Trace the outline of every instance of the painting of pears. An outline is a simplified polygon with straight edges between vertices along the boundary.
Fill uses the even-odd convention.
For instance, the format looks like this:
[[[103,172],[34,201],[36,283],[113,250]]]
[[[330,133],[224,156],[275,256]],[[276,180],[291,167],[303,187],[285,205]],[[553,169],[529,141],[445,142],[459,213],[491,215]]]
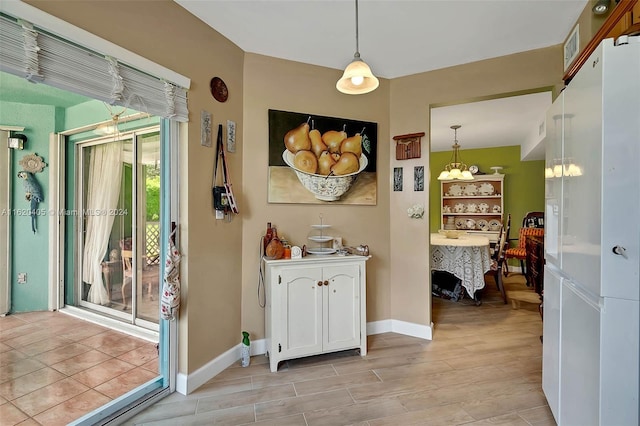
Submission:
[[[353,204],[376,205],[376,175],[377,123],[303,113],[269,110],[269,203],[314,203],[331,202],[337,204]]]

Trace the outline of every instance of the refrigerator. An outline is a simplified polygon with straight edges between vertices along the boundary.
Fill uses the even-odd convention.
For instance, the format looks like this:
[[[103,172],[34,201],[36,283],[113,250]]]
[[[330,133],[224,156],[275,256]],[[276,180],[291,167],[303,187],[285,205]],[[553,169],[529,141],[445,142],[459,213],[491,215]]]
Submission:
[[[558,425],[605,425],[618,426],[639,424],[640,348],[639,312],[640,282],[640,36],[624,37],[615,40],[605,38],[547,112],[547,134],[545,142],[545,254],[543,340],[543,390]]]

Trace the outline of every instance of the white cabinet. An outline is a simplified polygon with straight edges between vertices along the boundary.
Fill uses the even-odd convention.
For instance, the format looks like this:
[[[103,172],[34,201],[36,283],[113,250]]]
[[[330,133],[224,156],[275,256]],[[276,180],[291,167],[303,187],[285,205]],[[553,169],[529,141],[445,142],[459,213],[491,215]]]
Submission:
[[[487,236],[492,241],[497,241],[503,221],[504,203],[503,205],[504,174],[491,174],[489,175],[476,175],[473,180],[468,181],[460,180],[447,180],[441,181],[441,229],[460,229]]]
[[[559,402],[560,351],[560,309],[562,285],[562,277],[549,268],[545,266],[544,270],[543,315],[544,313],[543,330],[543,363],[542,386],[552,413],[557,417]]]
[[[321,256],[308,256],[302,259],[264,260],[266,300],[265,313],[265,334],[271,371],[277,371],[278,363],[283,360],[355,348],[359,348],[362,356],[366,355],[366,272],[365,263],[369,257],[359,256]]]

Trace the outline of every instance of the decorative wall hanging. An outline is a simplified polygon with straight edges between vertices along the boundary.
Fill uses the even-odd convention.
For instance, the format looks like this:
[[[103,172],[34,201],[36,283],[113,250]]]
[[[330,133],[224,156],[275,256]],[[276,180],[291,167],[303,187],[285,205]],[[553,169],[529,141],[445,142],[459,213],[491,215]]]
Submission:
[[[222,103],[226,102],[228,98],[228,89],[224,81],[219,77],[213,77],[210,82],[210,90],[212,95],[214,99]]]
[[[44,200],[43,192],[41,186],[32,173],[27,171],[21,171],[16,175],[20,178],[24,180],[23,183],[25,194],[25,199],[30,202],[29,214],[31,217],[32,232],[35,234],[37,230],[36,217],[38,214],[38,204]]]
[[[19,162],[22,167],[24,171],[31,173],[37,173],[41,172],[47,165],[43,160],[43,158],[39,156],[35,153],[29,154],[24,156]]]
[[[424,166],[416,166],[414,169],[414,191],[424,191]]]
[[[376,173],[377,123],[291,112],[269,110],[269,158],[268,203],[305,203],[320,204],[330,202],[336,204],[375,205],[377,201]]]
[[[207,147],[212,147],[212,140],[211,136],[212,128],[211,129],[212,123],[212,117],[210,113],[204,110],[201,113],[201,145]]]
[[[408,134],[395,136],[393,138],[396,142],[396,160],[403,160],[421,157],[421,137],[425,135],[424,131],[419,133]]]
[[[403,168],[401,167],[397,167],[394,168],[394,172],[393,191],[402,191],[403,189]]]
[[[236,125],[235,121],[227,120],[227,151],[233,154],[236,150]]]

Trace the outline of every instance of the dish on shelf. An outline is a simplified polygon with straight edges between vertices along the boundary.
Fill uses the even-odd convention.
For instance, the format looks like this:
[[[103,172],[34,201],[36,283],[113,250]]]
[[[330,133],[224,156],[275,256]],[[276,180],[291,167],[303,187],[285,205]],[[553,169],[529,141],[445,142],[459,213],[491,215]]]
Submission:
[[[480,213],[488,213],[489,211],[489,205],[486,203],[480,203],[478,206]]]
[[[465,209],[465,208],[464,204],[460,203],[459,203],[455,205],[453,209],[455,213],[463,213]]]
[[[476,225],[476,221],[473,219],[466,219],[465,223],[466,227],[466,229],[475,229]]]
[[[455,228],[459,230],[466,229],[466,219],[461,217],[459,217],[455,219]]]
[[[460,185],[456,184],[452,184],[449,188],[448,194],[451,196],[458,196],[462,195],[463,191],[463,189]]]
[[[333,240],[333,237],[331,236],[309,236],[308,239],[315,242],[328,242]]]
[[[489,228],[489,230],[494,231],[498,231],[502,225],[502,223],[497,219],[491,219],[488,224]]]
[[[306,250],[308,254],[323,255],[327,255],[336,253],[337,249],[331,248],[307,248]]]
[[[498,205],[493,205],[492,210],[493,213],[500,213],[501,211],[501,207]]]
[[[471,204],[467,204],[466,208],[466,212],[470,213],[474,213],[478,212],[478,206],[474,203],[469,203]]]
[[[495,191],[494,187],[491,183],[485,182],[481,184],[478,190],[481,195],[493,195]]]
[[[489,224],[487,220],[481,219],[477,221],[476,225],[477,229],[484,231],[488,230],[489,228]]]
[[[464,188],[464,195],[470,196],[475,195],[478,193],[478,187],[476,184],[470,183],[472,184],[467,184]]]
[[[332,227],[330,226],[332,225],[322,224],[315,224],[310,226],[315,229],[324,229]]]

